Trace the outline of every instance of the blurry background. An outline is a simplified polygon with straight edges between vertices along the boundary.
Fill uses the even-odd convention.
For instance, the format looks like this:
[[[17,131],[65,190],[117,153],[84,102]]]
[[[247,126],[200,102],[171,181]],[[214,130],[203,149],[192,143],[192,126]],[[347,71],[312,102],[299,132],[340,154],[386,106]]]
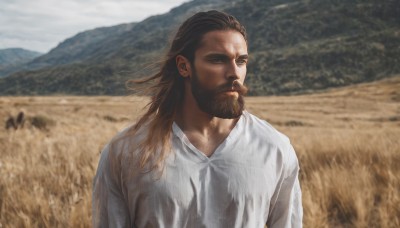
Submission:
[[[133,123],[147,101],[146,97],[127,96],[125,82],[129,79],[147,76],[154,72],[179,24],[195,12],[217,8],[234,15],[246,26],[249,37],[250,60],[246,82],[251,90],[247,102],[247,109],[269,122],[290,137],[299,157],[301,168],[305,227],[396,227],[400,226],[400,118],[400,0],[302,0],[268,0],[119,1],[58,1],[42,0],[33,2],[18,0],[0,3],[0,118],[5,124],[0,133],[0,227],[90,227],[91,182],[96,169],[100,150],[115,133]]]
[[[1,55],[4,63],[0,63],[0,95],[36,95],[59,94],[90,95],[126,95],[124,84],[127,79],[148,75],[157,70],[151,63],[160,61],[170,39],[181,22],[190,15],[198,11],[213,9],[223,10],[236,16],[247,27],[249,38],[249,50],[251,54],[247,84],[251,86],[251,95],[291,94],[317,91],[323,89],[371,81],[394,76],[400,72],[399,58],[400,54],[400,2],[393,0],[356,0],[352,1],[336,0],[309,0],[305,1],[283,0],[195,0],[184,3],[168,1],[146,1],[147,5],[140,1],[135,4],[131,2],[83,1],[51,2],[47,4],[31,3],[16,5],[17,2],[3,3],[1,17],[7,17],[2,21],[1,38],[2,46],[18,42],[22,47],[42,52],[41,54],[28,52],[27,58],[20,61],[9,61],[19,53]],[[167,2],[179,5],[168,12],[141,20],[145,9],[160,13],[168,11]],[[16,11],[15,7],[21,7],[32,13]],[[93,29],[102,24],[106,27]],[[130,10],[133,20],[129,21]],[[122,21],[126,24],[116,24]],[[79,31],[86,28],[91,30]]]
[[[82,1],[74,0],[63,0],[59,1],[51,0],[39,0],[34,2],[26,0],[15,0],[11,1],[2,1],[0,11],[0,32],[0,49],[11,48],[16,47],[38,52],[43,54],[46,53],[66,39],[75,35],[79,32],[101,27],[107,27],[125,23],[136,22],[142,21],[149,16],[166,13],[172,8],[177,6],[184,2],[184,0],[137,0],[133,1],[123,0],[86,0]]]

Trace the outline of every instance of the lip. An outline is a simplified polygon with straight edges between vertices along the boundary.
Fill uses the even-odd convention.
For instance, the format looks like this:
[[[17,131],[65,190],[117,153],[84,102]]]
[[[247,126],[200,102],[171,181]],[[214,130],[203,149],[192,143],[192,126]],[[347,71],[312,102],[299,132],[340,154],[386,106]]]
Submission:
[[[227,94],[228,95],[237,97],[238,96],[238,92],[235,90],[228,90],[223,92],[225,93],[223,94]]]

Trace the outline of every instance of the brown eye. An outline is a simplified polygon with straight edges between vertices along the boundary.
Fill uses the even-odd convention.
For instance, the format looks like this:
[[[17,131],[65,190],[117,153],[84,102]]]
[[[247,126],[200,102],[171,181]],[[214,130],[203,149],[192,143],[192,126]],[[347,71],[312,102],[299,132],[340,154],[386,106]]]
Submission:
[[[239,65],[243,65],[247,64],[247,59],[239,59],[235,62]]]

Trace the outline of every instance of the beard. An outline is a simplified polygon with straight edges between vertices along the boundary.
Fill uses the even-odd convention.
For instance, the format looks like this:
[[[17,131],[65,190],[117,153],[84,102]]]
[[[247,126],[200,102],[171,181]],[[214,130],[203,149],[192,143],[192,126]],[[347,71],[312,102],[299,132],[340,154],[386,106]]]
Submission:
[[[242,115],[244,108],[244,100],[243,96],[247,93],[248,88],[238,82],[233,80],[224,85],[219,86],[213,89],[204,88],[199,81],[196,73],[194,73],[191,80],[191,85],[192,93],[200,109],[204,112],[208,114],[219,118],[228,119],[232,119],[240,117]],[[232,87],[234,91],[238,93],[238,96],[231,96],[226,94],[227,91],[232,91]]]

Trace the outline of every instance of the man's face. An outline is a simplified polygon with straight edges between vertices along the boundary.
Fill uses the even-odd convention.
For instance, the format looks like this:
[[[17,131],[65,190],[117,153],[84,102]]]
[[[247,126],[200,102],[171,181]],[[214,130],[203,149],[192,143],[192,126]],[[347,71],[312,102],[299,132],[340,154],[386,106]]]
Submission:
[[[241,33],[232,30],[226,31],[213,31],[205,34],[199,47],[196,51],[193,66],[191,78],[191,87],[192,93],[201,110],[213,116],[221,118],[237,118],[242,114],[244,107],[244,102],[243,95],[247,92],[247,88],[243,86],[246,74],[246,65],[248,60],[247,45],[245,40]]]

